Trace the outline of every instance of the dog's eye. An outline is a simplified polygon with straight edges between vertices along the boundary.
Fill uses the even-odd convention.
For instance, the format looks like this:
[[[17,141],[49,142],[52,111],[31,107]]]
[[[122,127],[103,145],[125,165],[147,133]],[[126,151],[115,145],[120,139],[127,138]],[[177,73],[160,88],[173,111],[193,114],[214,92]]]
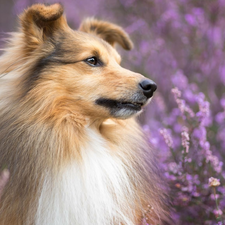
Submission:
[[[101,66],[101,61],[96,57],[93,57],[86,59],[85,62],[90,65],[93,66]]]

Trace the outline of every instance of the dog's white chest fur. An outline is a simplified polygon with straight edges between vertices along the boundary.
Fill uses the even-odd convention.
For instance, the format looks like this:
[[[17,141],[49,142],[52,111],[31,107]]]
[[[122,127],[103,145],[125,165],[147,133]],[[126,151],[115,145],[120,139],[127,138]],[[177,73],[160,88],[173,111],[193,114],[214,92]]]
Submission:
[[[54,181],[50,176],[46,176],[43,188],[39,202],[38,212],[36,216],[36,225],[106,225],[119,224],[134,225],[134,208],[135,196],[134,189],[131,185],[130,175],[132,171],[127,172],[132,168],[126,168],[120,157],[117,157],[111,150],[107,148],[107,141],[100,136],[97,132],[87,128],[87,130],[89,141],[83,149],[81,149],[82,158],[82,162],[75,161],[65,168],[62,173]]]

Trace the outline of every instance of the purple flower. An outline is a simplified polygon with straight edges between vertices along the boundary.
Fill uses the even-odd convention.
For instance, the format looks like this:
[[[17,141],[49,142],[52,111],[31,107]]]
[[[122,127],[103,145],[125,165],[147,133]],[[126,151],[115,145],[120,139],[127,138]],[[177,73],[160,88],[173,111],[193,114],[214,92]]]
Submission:
[[[213,210],[213,213],[216,215],[214,216],[218,216],[217,217],[222,215],[223,213],[221,209],[217,209]]]
[[[181,70],[178,70],[174,75],[172,78],[173,85],[176,87],[181,90],[187,89],[188,83],[187,77],[185,76]]]
[[[162,129],[161,128],[160,133],[163,137],[165,141],[165,142],[169,148],[173,148],[173,141],[171,135],[170,135],[168,130],[166,129]]]
[[[172,89],[172,93],[174,94],[175,100],[183,116],[184,116],[185,111],[190,117],[194,117],[194,113],[190,107],[186,104],[185,100],[181,99],[180,98],[181,94],[180,90],[176,87]]]
[[[190,143],[189,144],[190,138],[189,139],[188,129],[185,127],[183,127],[183,130],[181,134],[182,138],[182,145],[185,149],[186,153],[190,152],[189,151],[189,147]]]
[[[196,24],[196,20],[194,16],[190,14],[186,14],[185,17],[185,19],[190,25],[195,26]]]
[[[223,123],[225,120],[225,112],[219,112],[219,113],[215,115],[215,121],[219,124]]]

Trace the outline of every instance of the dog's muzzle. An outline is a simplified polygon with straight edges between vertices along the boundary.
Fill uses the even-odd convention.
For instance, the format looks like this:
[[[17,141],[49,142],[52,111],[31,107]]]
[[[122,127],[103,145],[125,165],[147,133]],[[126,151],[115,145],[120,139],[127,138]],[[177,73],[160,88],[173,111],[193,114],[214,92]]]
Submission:
[[[123,118],[127,118],[141,111],[144,105],[145,105],[149,102],[148,100],[152,97],[154,92],[156,91],[157,87],[156,83],[149,79],[144,79],[137,84],[138,88],[133,91],[135,92],[129,92],[126,97],[115,99],[105,98],[103,97],[96,99],[95,103],[98,105],[102,106],[109,109],[110,111],[111,116]]]

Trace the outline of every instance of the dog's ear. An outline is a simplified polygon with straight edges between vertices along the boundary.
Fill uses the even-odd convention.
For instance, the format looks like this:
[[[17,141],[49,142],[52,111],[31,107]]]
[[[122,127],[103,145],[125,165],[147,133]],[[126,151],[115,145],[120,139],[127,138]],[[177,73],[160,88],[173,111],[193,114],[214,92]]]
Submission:
[[[127,50],[131,50],[133,46],[133,44],[127,33],[120,27],[114,24],[108,22],[97,20],[92,18],[88,18],[81,23],[79,30],[84,32],[93,34],[103,39],[113,46],[114,46],[116,42],[120,44],[123,48]]]
[[[51,5],[37,4],[33,5],[26,10],[20,15],[20,19],[24,36],[26,40],[26,45],[29,50],[33,50],[36,49],[39,44],[43,43],[46,38],[51,37],[54,33],[56,31],[60,29],[62,29],[68,26],[65,18],[63,15],[63,8],[61,4],[56,3],[56,4]]]

